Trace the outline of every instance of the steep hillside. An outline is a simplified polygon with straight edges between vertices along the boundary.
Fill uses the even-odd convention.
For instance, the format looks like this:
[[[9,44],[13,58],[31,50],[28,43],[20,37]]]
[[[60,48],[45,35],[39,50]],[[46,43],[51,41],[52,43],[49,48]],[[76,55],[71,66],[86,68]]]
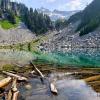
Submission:
[[[68,23],[74,22],[80,20],[81,21],[77,29],[76,28],[76,32],[79,31],[80,35],[81,36],[89,33],[90,32],[94,31],[96,28],[100,26],[100,0],[94,0],[91,4],[86,7],[83,11],[72,16],[70,18],[68,21],[70,22]]]
[[[35,37],[36,38],[35,34],[34,34],[26,27],[24,23],[19,23],[18,27],[7,30],[5,30],[1,28],[0,29],[0,47],[2,45],[3,46],[7,45],[11,45],[19,43],[24,43],[32,41]]]
[[[12,27],[17,27],[18,25],[18,23],[19,21],[15,19],[18,18],[20,19],[20,23],[21,21],[25,23],[28,29],[32,31],[32,32],[37,34],[38,35],[46,33],[48,30],[52,30],[53,27],[52,22],[49,17],[48,15],[41,13],[37,13],[39,12],[35,9],[34,11],[33,8],[30,8],[30,9],[24,5],[25,4],[15,2],[11,2],[11,0],[1,0],[0,3],[0,24],[2,28],[7,29],[14,28]]]

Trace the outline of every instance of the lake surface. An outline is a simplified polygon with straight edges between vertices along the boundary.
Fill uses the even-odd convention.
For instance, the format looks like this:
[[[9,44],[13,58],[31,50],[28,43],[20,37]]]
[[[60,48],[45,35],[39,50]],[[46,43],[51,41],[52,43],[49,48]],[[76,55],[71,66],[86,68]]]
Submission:
[[[6,63],[4,64],[9,63],[13,63],[26,64],[31,60],[35,59],[33,55],[32,54],[32,53],[25,51],[12,50],[8,49],[0,49],[0,63]]]
[[[27,63],[31,60],[35,59],[39,59],[36,61],[41,61],[41,63],[45,63],[43,62],[47,63],[58,64],[62,65],[62,64],[78,67],[100,67],[100,49],[93,49],[87,48],[89,49],[79,49],[69,50],[65,52],[63,51],[57,51],[50,53],[33,52],[24,51],[10,50],[1,49],[0,52],[0,62],[3,61],[5,62],[10,61],[20,63]]]
[[[60,79],[58,79],[57,75],[52,74],[50,76],[51,79],[52,75],[53,75],[54,78],[52,78],[52,79],[57,78],[56,85],[58,90],[58,96],[55,96],[51,94],[48,82],[49,81],[45,80],[45,84],[41,84],[41,80],[36,78],[30,79],[29,83],[31,84],[32,88],[30,89],[29,90],[24,87],[24,85],[21,86],[19,90],[22,95],[22,98],[18,100],[100,100],[100,94],[96,93],[92,88],[92,87],[88,85],[82,80],[75,79],[74,77],[70,76],[63,77]],[[46,62],[56,64],[64,64],[78,67],[82,66],[89,67],[100,67],[100,50],[98,49],[79,49],[71,50],[64,52],[58,51],[50,53],[33,52],[21,51],[13,50],[9,50],[1,49],[0,52],[0,62],[5,62],[3,63],[12,62],[22,64],[24,63],[25,64],[29,63],[29,61],[37,58],[42,63]],[[61,73],[60,74],[61,76]]]
[[[70,76],[66,76],[66,78],[62,77],[61,81],[60,79],[56,81],[56,86],[58,91],[58,95],[57,96],[53,95],[50,91],[49,85],[47,81],[45,81],[45,84],[42,84],[40,80],[41,79],[31,79],[30,81],[30,85],[33,87],[30,89],[29,90],[22,86],[20,89],[20,91],[22,95],[23,99],[21,100],[100,100],[100,96],[99,92],[98,94],[89,86],[82,80],[78,80]],[[57,74],[56,76],[58,77]]]
[[[67,52],[61,51],[57,51],[50,53],[46,54],[48,53],[44,54],[37,54],[38,59],[51,62],[53,63],[62,64],[73,66],[80,67],[80,66],[84,67],[82,66],[87,67],[100,67],[100,49],[96,49],[88,48],[84,49],[86,48],[83,49],[79,48],[81,49],[76,49],[65,51]],[[35,54],[34,54],[35,56],[37,55]]]

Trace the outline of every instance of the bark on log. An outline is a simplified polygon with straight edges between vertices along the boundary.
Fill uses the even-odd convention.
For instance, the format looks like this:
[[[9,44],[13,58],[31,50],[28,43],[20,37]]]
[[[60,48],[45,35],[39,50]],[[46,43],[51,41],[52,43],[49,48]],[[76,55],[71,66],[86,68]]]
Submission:
[[[39,75],[43,78],[44,78],[44,76],[40,70],[35,66],[34,66],[32,62],[29,63],[35,68],[35,69]]]
[[[7,100],[12,100],[12,98],[13,94],[11,90],[9,90]]]
[[[15,77],[13,80],[12,87],[12,91],[15,92],[17,91],[17,79]]]
[[[35,73],[35,70],[34,70],[29,73],[33,74]]]
[[[56,87],[53,82],[51,83],[50,84],[50,89],[53,94],[57,95],[58,93],[57,89],[56,88]]]
[[[18,100],[19,91],[17,91],[13,93],[13,97],[12,100]]]
[[[84,81],[89,82],[96,81],[100,79],[100,75],[95,75],[97,76],[92,76],[88,78],[84,79]]]
[[[24,77],[22,77],[18,75],[4,71],[3,72],[3,73],[9,76],[17,78],[19,81],[27,81],[28,79]]]
[[[7,78],[6,78],[0,81],[0,88],[1,88],[8,85],[10,83],[12,79],[13,78],[9,77]]]

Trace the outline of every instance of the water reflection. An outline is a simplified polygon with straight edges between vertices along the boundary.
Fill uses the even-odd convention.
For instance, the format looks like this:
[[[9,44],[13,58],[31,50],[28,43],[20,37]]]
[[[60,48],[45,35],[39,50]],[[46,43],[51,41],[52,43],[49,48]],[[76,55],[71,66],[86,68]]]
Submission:
[[[0,62],[8,63],[9,62],[15,62],[23,64],[28,63],[28,61],[29,61],[35,58],[34,57],[32,54],[32,53],[24,51],[10,50],[4,49],[0,49]]]
[[[30,80],[30,85],[31,83],[32,87],[30,90],[28,90],[23,87],[19,88],[21,89],[20,91],[23,96],[24,99],[27,100],[100,100],[100,98],[96,92],[82,80],[77,80],[72,77],[68,75],[68,76],[65,77],[61,79],[56,81],[56,85],[58,90],[58,96],[53,96],[50,91],[48,84],[47,80],[46,82],[45,80],[45,84],[41,84],[41,81],[38,79],[34,79]]]

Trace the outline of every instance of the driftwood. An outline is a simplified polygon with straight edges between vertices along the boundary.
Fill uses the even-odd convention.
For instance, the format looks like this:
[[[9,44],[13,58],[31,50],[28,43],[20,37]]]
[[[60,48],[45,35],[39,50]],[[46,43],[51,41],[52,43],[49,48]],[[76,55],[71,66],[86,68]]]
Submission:
[[[41,77],[40,78],[43,83],[44,80],[44,76],[40,70],[34,65],[33,64],[31,61],[30,64],[34,67],[36,71]]]
[[[35,70],[34,70],[29,73],[33,74],[35,73]]]
[[[58,93],[58,92],[55,85],[54,86],[54,82],[49,82],[50,86],[50,89],[53,94],[57,95]],[[41,77],[41,81],[43,81],[44,77],[45,78],[41,71],[35,66],[34,66],[32,62],[31,61],[30,63],[35,69]]]
[[[54,83],[52,81],[50,84],[50,89],[53,94],[57,95],[58,93],[58,92]]]
[[[17,79],[15,77],[13,80],[12,87],[11,87],[13,92],[16,92],[17,90]]]
[[[17,100],[19,92],[17,89],[17,79],[15,78],[13,78],[12,86],[10,90],[9,89],[8,98],[7,100]]]
[[[44,76],[40,70],[34,65],[33,64],[31,61],[30,63],[35,69],[39,75],[43,78],[44,78]]]
[[[89,82],[96,81],[100,79],[100,75],[95,75],[97,76],[92,76],[88,78],[84,79],[84,81]]]
[[[9,89],[7,100],[11,100],[13,95],[12,91],[10,90]]]
[[[8,85],[10,83],[12,79],[13,78],[9,77],[7,78],[6,78],[0,81],[0,88],[1,88]]]
[[[13,97],[12,100],[18,100],[19,91],[17,91],[13,93]]]
[[[28,79],[24,77],[22,77],[18,75],[4,71],[3,72],[3,73],[9,76],[17,78],[19,81],[27,81]]]

